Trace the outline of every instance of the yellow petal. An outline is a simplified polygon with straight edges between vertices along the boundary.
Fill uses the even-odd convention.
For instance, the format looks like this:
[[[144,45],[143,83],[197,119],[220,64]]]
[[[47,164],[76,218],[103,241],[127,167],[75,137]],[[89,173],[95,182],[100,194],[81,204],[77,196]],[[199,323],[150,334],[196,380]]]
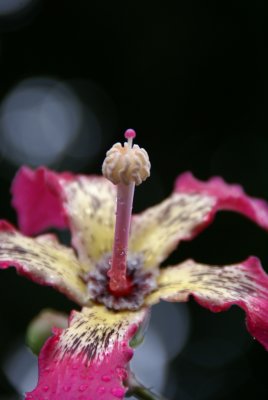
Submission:
[[[116,187],[104,178],[100,177],[88,177],[81,176],[77,179],[69,182],[64,181],[62,185],[66,195],[65,207],[71,222],[71,226],[73,233],[73,243],[78,252],[82,262],[94,261],[95,262],[101,258],[106,253],[112,251],[115,219],[116,193]]]
[[[262,269],[257,258],[251,257],[245,261],[238,264],[225,266],[210,266],[198,263],[192,260],[188,260],[176,266],[162,269],[158,278],[158,289],[147,296],[145,300],[146,304],[151,305],[160,301],[160,299],[170,301],[187,301],[191,293],[199,301],[203,303],[208,303],[209,308],[212,308],[223,307],[227,304],[234,303],[254,297],[263,298],[268,298],[268,277]]]
[[[259,261],[256,257],[249,257],[247,260],[238,264],[225,266],[224,267],[203,265],[190,260],[174,267],[170,267],[161,271],[158,280],[159,288],[145,299],[146,305],[151,305],[156,303],[162,299],[168,301],[188,301],[190,294],[201,305],[215,312],[225,311],[232,305],[237,305],[245,311],[246,315],[246,324],[248,329],[252,336],[259,340],[266,349],[268,349],[268,276],[263,270]]]
[[[80,276],[85,273],[86,269],[77,259],[72,249],[70,249],[58,243],[55,237],[51,235],[44,235],[35,239],[24,236],[15,230],[11,230],[0,231],[0,269],[5,269],[13,265],[21,275],[25,275],[32,280],[44,285],[53,286],[76,302],[82,305],[88,303],[88,293],[87,288]]]
[[[132,223],[131,235],[129,248],[131,252],[138,252],[144,254],[145,267],[150,268],[157,267],[176,247],[180,240],[188,238],[193,235],[194,231],[199,225],[205,221],[214,204],[214,199],[205,195],[189,194],[178,194],[174,193],[168,198],[160,204],[148,209],[140,215],[134,216]]]

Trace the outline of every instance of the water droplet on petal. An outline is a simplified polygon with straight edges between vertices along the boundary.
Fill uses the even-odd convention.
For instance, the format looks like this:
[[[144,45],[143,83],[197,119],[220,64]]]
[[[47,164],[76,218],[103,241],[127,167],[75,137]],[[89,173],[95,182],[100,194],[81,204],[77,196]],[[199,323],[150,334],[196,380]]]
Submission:
[[[46,392],[49,390],[49,386],[48,385],[44,385],[46,386],[43,386],[43,391]]]
[[[105,393],[106,390],[105,389],[103,386],[100,386],[97,391],[98,391],[98,395],[99,393],[100,395]]]
[[[116,372],[119,378],[123,380],[125,380],[126,379],[128,374],[127,375],[127,371],[123,368],[121,367],[117,367],[116,370]]]
[[[63,388],[63,389],[65,392],[69,392],[71,390],[71,386],[69,385],[65,385]]]
[[[123,395],[124,397],[125,391],[123,388],[117,387],[119,388],[112,388],[111,391],[111,395],[112,393],[115,397],[119,398],[122,398]]]
[[[109,375],[103,375],[101,379],[102,379],[103,382],[107,382],[111,381],[111,376]]]
[[[84,392],[88,387],[88,385],[82,384],[81,386],[80,384],[79,390],[80,392]]]

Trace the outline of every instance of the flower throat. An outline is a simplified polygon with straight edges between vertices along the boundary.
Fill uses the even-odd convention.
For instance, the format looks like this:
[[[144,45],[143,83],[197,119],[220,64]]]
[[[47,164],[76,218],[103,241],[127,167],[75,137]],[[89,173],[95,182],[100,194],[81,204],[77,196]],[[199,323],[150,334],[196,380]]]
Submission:
[[[128,141],[123,146],[119,143],[114,144],[111,149],[107,152],[102,168],[102,172],[105,177],[117,186],[117,194],[116,217],[114,239],[111,263],[111,267],[107,273],[109,280],[109,290],[115,296],[124,296],[129,294],[132,289],[132,283],[127,274],[127,265],[128,245],[133,201],[135,186],[140,184],[150,176],[150,163],[148,155],[146,151],[135,144],[133,146],[133,140],[136,135],[135,130],[128,129],[124,135]]]

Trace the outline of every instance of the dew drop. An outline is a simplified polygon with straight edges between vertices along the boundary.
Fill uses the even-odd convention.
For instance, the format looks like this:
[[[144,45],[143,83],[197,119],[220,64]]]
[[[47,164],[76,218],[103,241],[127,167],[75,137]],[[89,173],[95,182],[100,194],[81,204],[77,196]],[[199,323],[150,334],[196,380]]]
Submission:
[[[43,386],[43,391],[46,392],[49,390],[49,386],[48,385],[44,385],[46,386]]]
[[[100,386],[97,391],[98,391],[98,395],[99,393],[100,395],[105,393],[106,390],[105,389],[103,386]]]
[[[101,379],[103,382],[107,382],[111,381],[111,376],[109,375],[103,375]]]
[[[112,393],[115,397],[119,398],[122,398],[123,395],[124,397],[125,391],[123,388],[117,387],[119,388],[112,388],[111,391],[111,395]]]
[[[69,385],[65,385],[63,388],[63,389],[65,392],[69,392],[71,390],[71,386]]]
[[[124,368],[120,367],[117,367],[116,370],[116,372],[119,378],[123,380],[125,380],[127,377],[127,372]]]
[[[47,373],[51,371],[50,367],[48,366],[47,365],[44,369],[45,372]]]
[[[88,385],[82,384],[81,386],[80,384],[79,390],[80,392],[84,392],[88,387]]]

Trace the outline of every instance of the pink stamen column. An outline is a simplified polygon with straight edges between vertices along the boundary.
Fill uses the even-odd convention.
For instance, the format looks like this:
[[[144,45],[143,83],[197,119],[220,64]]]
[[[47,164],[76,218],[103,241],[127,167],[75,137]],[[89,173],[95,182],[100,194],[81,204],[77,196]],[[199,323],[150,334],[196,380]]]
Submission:
[[[116,143],[107,153],[102,170],[105,177],[117,185],[117,197],[116,216],[115,231],[112,258],[111,267],[108,273],[110,279],[109,284],[109,288],[114,295],[123,296],[131,291],[131,283],[127,277],[127,264],[128,244],[131,220],[135,184],[138,185],[150,175],[150,164],[147,152],[136,145],[132,146],[132,142],[136,135],[135,130],[129,129],[125,133],[125,138],[129,141],[125,143],[123,148],[120,143]]]

